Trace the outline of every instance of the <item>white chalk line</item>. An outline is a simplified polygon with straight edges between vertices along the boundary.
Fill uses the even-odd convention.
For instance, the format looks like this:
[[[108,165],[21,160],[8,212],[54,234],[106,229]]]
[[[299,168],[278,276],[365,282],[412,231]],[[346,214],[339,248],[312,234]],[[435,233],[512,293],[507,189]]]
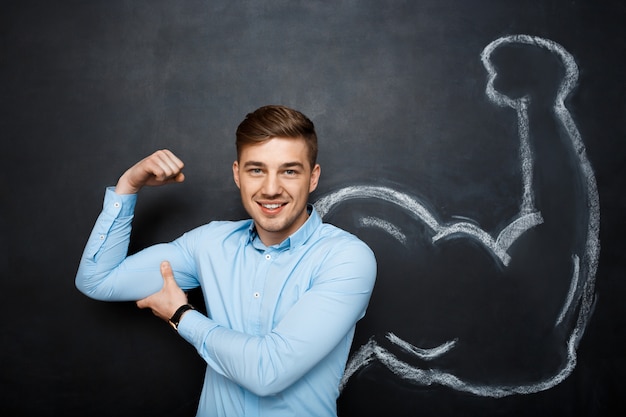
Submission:
[[[566,315],[571,309],[573,304],[572,304],[578,288],[578,284],[580,271],[580,264],[579,257],[573,254],[573,264],[574,268],[573,270],[572,277],[566,299],[563,305],[560,313],[557,319],[555,326],[557,326],[562,323]]]
[[[543,223],[543,219],[541,213],[537,212],[532,212],[530,213],[524,214],[514,220],[501,231],[496,240],[496,246],[501,248],[506,252],[514,242],[524,233],[528,230],[538,225]]]
[[[366,227],[378,228],[383,230],[393,237],[401,243],[406,246],[407,242],[407,238],[405,234],[397,227],[391,223],[382,219],[368,216],[359,219],[360,225]]]
[[[570,360],[551,377],[536,383],[528,384],[504,385],[493,385],[473,383],[464,380],[450,373],[431,368],[423,369],[410,365],[399,359],[392,353],[378,344],[375,340],[371,339],[355,353],[348,364],[343,378],[340,383],[340,392],[344,389],[349,379],[360,369],[376,360],[383,364],[389,370],[397,376],[412,383],[427,386],[438,384],[461,392],[465,392],[484,397],[500,398],[517,394],[531,394],[550,389],[559,384],[569,376],[575,367],[576,363],[576,356],[575,352],[581,334],[575,331],[570,337],[567,344],[568,357]]]
[[[458,339],[446,342],[437,347],[425,349],[423,348],[419,348],[403,340],[392,333],[388,333],[386,337],[389,341],[397,345],[406,351],[411,353],[423,360],[432,360],[437,358],[448,352],[455,346]]]

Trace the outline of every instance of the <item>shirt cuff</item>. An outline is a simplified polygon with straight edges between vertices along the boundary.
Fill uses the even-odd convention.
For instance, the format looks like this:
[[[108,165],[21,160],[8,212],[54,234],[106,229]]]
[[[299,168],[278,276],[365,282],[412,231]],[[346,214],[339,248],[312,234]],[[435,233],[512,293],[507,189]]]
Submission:
[[[178,325],[178,334],[182,337],[197,349],[201,349],[202,345],[206,339],[206,337],[210,331],[218,327],[218,324],[212,320],[196,310],[190,310],[184,314]]]
[[[133,216],[137,199],[137,194],[119,194],[115,193],[115,187],[107,187],[106,190],[103,205],[103,212],[109,214],[112,218],[117,218]]]

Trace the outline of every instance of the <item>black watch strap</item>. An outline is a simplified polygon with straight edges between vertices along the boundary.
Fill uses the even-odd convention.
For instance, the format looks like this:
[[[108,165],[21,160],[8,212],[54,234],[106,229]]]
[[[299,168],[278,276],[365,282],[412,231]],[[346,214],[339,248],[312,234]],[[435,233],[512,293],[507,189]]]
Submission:
[[[176,330],[177,330],[178,326],[179,323],[181,318],[184,313],[190,310],[194,310],[193,306],[189,304],[185,304],[178,308],[171,318],[168,321],[171,326]]]

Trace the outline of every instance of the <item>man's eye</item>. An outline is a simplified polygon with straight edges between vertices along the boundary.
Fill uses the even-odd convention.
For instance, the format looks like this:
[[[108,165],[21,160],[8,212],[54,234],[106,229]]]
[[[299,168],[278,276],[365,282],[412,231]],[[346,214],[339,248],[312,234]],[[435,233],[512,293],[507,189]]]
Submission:
[[[288,169],[290,170],[286,170],[285,173],[286,175],[291,176],[296,175],[297,172],[294,170]]]
[[[248,174],[254,177],[259,177],[257,176],[263,175],[263,170],[260,168],[251,168],[247,171],[246,171]]]

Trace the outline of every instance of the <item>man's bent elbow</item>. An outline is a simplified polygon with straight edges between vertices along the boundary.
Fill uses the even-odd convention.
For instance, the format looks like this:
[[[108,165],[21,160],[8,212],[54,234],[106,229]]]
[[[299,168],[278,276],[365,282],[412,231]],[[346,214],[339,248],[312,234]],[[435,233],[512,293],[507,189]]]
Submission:
[[[98,285],[90,284],[89,279],[81,274],[78,274],[75,279],[75,286],[79,292],[88,297],[95,300],[102,301],[106,301],[107,297],[102,294],[101,291],[98,291]]]

